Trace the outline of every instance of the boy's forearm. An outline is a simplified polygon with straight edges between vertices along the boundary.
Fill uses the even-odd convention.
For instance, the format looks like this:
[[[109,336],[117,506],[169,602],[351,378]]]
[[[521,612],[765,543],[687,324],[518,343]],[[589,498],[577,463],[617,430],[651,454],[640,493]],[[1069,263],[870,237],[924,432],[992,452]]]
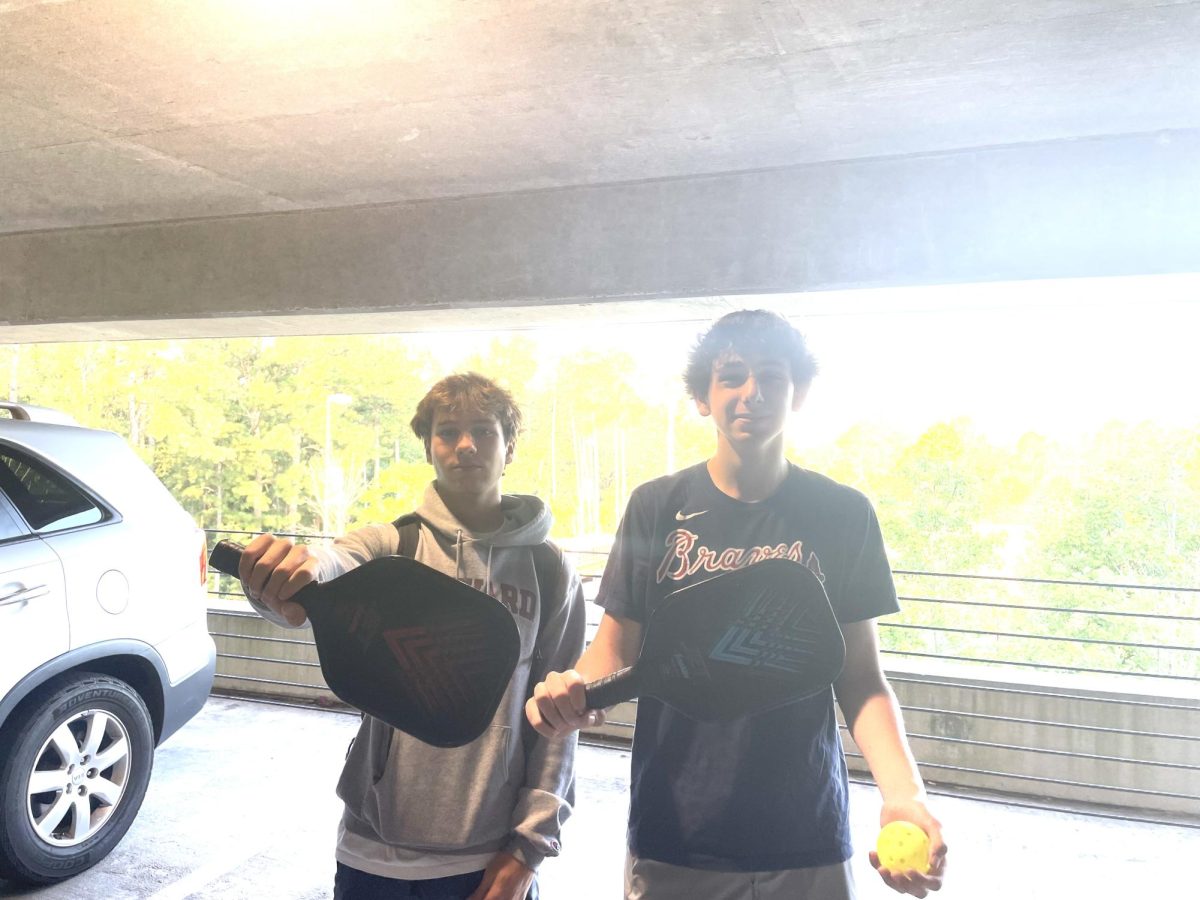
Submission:
[[[539,735],[526,744],[525,781],[519,792],[513,815],[513,832],[503,850],[531,869],[536,869],[545,856],[558,855],[561,825],[570,816],[574,800],[574,759],[577,740],[575,735],[552,739]],[[540,636],[537,651],[550,671],[567,668],[579,655],[584,643],[586,610],[582,587],[574,569],[567,564],[559,574],[566,590],[544,611],[548,618]]]
[[[858,709],[850,727],[851,734],[864,757],[885,802],[897,802],[925,798],[925,787],[905,735],[899,706],[891,689],[884,682],[881,688],[860,699],[857,704]]]
[[[625,663],[620,658],[610,647],[600,647],[594,641],[578,660],[574,667],[585,679],[590,682],[603,677],[624,667]]]
[[[631,665],[636,661],[641,644],[642,626],[635,621],[606,614],[603,619],[593,641],[573,667],[587,681],[593,681]]]
[[[843,625],[846,648],[846,665],[836,684],[836,696],[851,734],[866,760],[885,801],[899,802],[924,798],[925,788],[906,738],[899,704],[882,670],[874,624],[870,620]]]

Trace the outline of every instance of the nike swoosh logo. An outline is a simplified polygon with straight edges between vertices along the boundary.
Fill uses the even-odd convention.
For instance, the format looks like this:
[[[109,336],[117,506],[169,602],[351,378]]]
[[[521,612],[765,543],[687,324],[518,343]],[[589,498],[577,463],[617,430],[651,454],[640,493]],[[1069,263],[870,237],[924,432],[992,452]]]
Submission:
[[[685,514],[681,511],[677,511],[675,517],[677,521],[684,521],[704,514],[708,512],[708,510],[703,510],[701,511]]]

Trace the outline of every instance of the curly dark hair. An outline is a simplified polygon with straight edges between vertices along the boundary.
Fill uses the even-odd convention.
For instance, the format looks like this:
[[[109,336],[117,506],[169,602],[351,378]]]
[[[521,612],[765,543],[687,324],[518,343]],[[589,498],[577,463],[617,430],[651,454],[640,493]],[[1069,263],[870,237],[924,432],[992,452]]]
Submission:
[[[500,423],[506,443],[514,443],[522,430],[523,416],[512,395],[492,380],[475,372],[451,374],[434,384],[418,404],[410,424],[415,434],[429,447],[435,415],[438,410],[457,412],[465,410],[477,411],[494,416]]]
[[[809,350],[802,334],[782,315],[766,310],[737,310],[720,318],[698,338],[689,355],[684,379],[689,395],[695,400],[707,400],[713,367],[723,356],[731,352],[741,355],[763,355],[787,360],[794,385],[799,388],[809,385],[819,370],[817,361]]]

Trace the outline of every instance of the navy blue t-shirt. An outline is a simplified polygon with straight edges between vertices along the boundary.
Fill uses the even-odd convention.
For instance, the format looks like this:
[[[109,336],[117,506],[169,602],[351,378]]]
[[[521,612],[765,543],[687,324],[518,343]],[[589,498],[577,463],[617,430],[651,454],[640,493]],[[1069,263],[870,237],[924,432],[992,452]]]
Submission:
[[[649,697],[639,700],[632,759],[629,845],[636,856],[692,868],[733,871],[796,869],[844,862],[852,853],[848,824],[846,767],[839,740],[832,688],[813,697],[768,712],[723,723],[698,722]],[[606,567],[597,600],[609,613],[644,623],[667,593],[767,556],[783,556],[802,563],[821,577],[838,621],[845,624],[895,612],[899,607],[875,512],[864,495],[814,472],[791,466],[784,482],[769,498],[755,504],[735,500],[715,487],[704,463],[641,485],[632,494]]]

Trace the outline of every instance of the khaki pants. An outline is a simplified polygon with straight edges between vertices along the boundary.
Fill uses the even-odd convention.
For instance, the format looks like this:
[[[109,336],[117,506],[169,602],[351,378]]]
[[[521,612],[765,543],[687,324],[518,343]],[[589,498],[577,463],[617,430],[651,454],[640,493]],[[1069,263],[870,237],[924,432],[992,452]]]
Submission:
[[[625,872],[625,900],[749,900],[854,900],[855,894],[850,860],[840,864],[803,869],[756,872],[725,872],[684,868],[652,860],[636,858],[627,852]]]

